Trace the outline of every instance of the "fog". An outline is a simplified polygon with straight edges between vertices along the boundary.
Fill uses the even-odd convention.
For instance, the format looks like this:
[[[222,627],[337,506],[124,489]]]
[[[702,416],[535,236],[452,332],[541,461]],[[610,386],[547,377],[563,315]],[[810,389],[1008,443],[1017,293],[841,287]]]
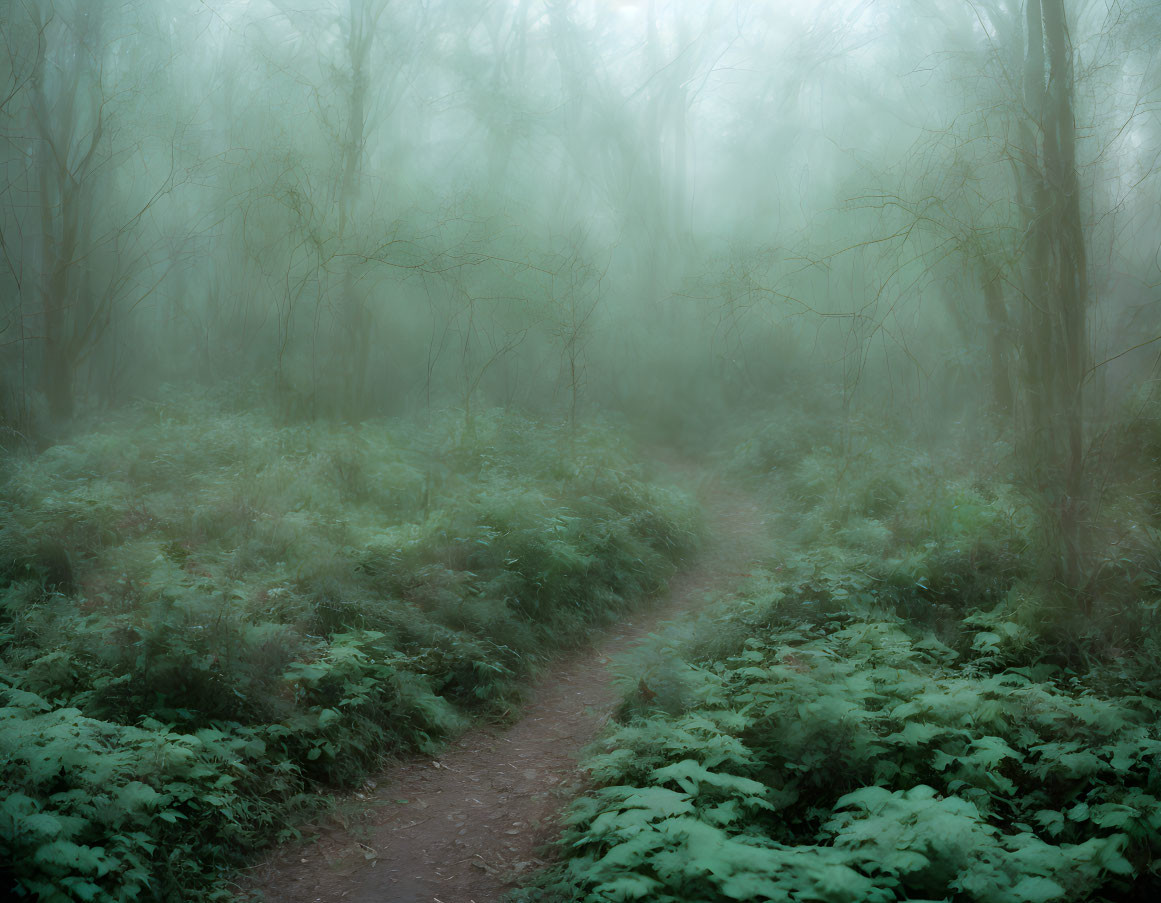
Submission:
[[[20,431],[178,386],[250,380],[307,414],[413,413],[434,404],[516,405],[541,411],[653,408],[678,391],[686,413],[778,395],[778,372],[794,371],[854,404],[890,397],[909,411],[954,386],[968,417],[987,394],[989,312],[979,282],[999,278],[1003,305],[1017,317],[1027,237],[1013,170],[1028,117],[1019,86],[1024,26],[1014,5],[944,2],[918,10],[887,3],[366,3],[324,5],[261,3],[11,3],[4,13],[4,412]],[[1157,21],[1151,4],[1081,5],[1072,14],[1081,217],[1090,247],[1088,317],[1095,360],[1105,360],[1150,337],[1150,287],[1156,284]],[[1117,387],[1150,371],[1149,347],[1108,368]],[[855,385],[842,363],[854,354],[875,374]],[[1011,370],[1019,368],[1018,337],[1006,338]]]
[[[94,738],[116,728],[118,750],[147,742],[124,731],[219,732],[234,756],[257,756],[237,809],[203,848],[139,825],[163,853],[134,847],[96,814],[57,805],[55,828],[12,825],[0,884],[43,899],[163,899],[186,881],[215,900],[228,869],[253,860],[333,788],[356,788],[390,756],[434,752],[480,718],[510,717],[555,653],[634,616],[634,601],[669,594],[728,600],[626,666],[618,719],[658,726],[714,696],[701,676],[728,673],[743,642],[797,644],[746,608],[755,598],[844,599],[874,600],[960,655],[969,680],[1010,668],[1099,668],[1154,649],[1161,407],[1156,396],[1161,334],[1161,6],[1147,0],[8,0],[0,9],[0,531],[5,599],[0,620],[0,685],[28,731],[5,754],[19,761],[34,720],[79,713]],[[568,822],[576,851],[536,899],[831,899],[799,886],[729,885],[644,865],[631,881],[602,863],[612,844],[582,812]],[[1142,885],[1156,826],[1111,843],[1103,866],[1070,884],[1056,865],[1028,873],[1062,890],[994,899],[1120,899]],[[145,783],[176,820],[197,817],[161,777],[133,778],[136,759],[113,781]],[[31,766],[5,790],[48,814],[53,790]],[[898,883],[897,893],[971,898],[962,878]],[[945,792],[1003,831],[963,772]],[[926,771],[905,787],[848,763],[852,786],[911,794]],[[121,852],[116,867],[31,845],[42,842]],[[1065,804],[1003,779],[995,785],[1040,813]],[[1041,840],[1072,850],[1096,838],[1071,823]],[[597,759],[595,785],[644,779]],[[735,772],[770,782],[771,759]],[[436,885],[416,885],[398,899],[423,899]],[[719,630],[738,646],[704,646]],[[765,597],[738,577],[769,580]]]

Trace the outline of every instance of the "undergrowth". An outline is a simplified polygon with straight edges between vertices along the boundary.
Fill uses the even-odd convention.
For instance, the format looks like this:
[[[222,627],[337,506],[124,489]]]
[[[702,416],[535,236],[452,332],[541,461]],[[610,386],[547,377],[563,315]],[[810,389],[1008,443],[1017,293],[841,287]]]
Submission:
[[[738,589],[698,616],[656,638],[619,664],[625,695],[616,726],[590,749],[585,763],[592,786],[569,807],[556,865],[513,897],[522,901],[649,901],[655,903],[726,900],[1027,902],[1152,900],[1161,886],[1161,694],[1155,693],[1158,627],[1148,591],[1139,593],[1131,622],[1098,624],[1066,649],[1055,643],[1058,601],[1035,584],[1035,520],[1012,482],[974,477],[969,467],[936,469],[925,455],[866,427],[846,452],[762,430],[726,457],[725,466],[770,504],[781,547]],[[1126,583],[1108,586],[1109,611],[1125,602]],[[1140,569],[1139,558],[1125,562],[1124,572]]]
[[[294,832],[294,822],[323,804],[330,789],[356,784],[386,756],[432,750],[474,716],[508,708],[522,680],[557,647],[575,642],[660,587],[695,538],[695,513],[685,495],[645,482],[617,434],[599,427],[572,432],[501,413],[477,415],[468,431],[452,416],[424,429],[401,422],[284,425],[258,411],[232,412],[202,399],[139,408],[35,457],[6,459],[0,509],[0,892],[52,901],[228,899],[230,871],[251,851]]]

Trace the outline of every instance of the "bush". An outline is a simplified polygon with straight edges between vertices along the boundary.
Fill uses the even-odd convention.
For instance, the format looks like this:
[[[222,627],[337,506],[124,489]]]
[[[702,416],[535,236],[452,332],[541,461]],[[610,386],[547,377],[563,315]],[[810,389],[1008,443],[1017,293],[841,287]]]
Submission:
[[[1158,725],[1156,592],[1133,596],[1135,639],[1098,622],[1066,649],[1055,642],[1056,596],[1035,587],[1032,508],[1009,482],[980,482],[969,469],[937,471],[924,457],[863,428],[846,456],[822,447],[786,447],[773,470],[748,444],[737,455],[760,497],[781,501],[788,541],[737,590],[620,663],[624,696],[617,726],[590,749],[585,763],[592,785],[569,809],[558,864],[514,896],[523,901],[620,900],[681,901],[756,900],[882,901],[945,900],[1014,903],[1152,898],[1161,882],[1161,730]]]
[[[607,428],[582,429],[576,436],[511,415],[480,414],[468,436],[450,416],[424,431],[403,422],[284,426],[260,411],[230,412],[196,398],[187,404],[141,407],[34,458],[8,459],[2,496],[0,599],[0,744],[5,761],[0,836],[4,889],[56,900],[224,899],[226,870],[247,852],[291,831],[295,818],[321,804],[329,788],[356,784],[386,756],[432,750],[477,715],[500,711],[551,649],[572,644],[661,586],[695,540],[693,504],[676,492],[644,483],[624,444]]]
[[[1154,706],[1135,696],[1111,697],[1078,688],[1065,671],[1026,668],[1036,644],[1026,628],[998,614],[978,619],[964,653],[947,647],[928,631],[892,613],[876,590],[836,579],[827,584],[814,575],[807,582],[759,580],[745,599],[728,599],[705,618],[721,636],[747,636],[733,651],[690,648],[684,669],[685,703],[666,712],[639,699],[625,711],[631,719],[598,743],[586,764],[595,787],[572,806],[561,846],[566,862],[523,895],[528,899],[707,900],[789,899],[850,900],[962,899],[983,901],[1084,900],[1097,893],[1117,896],[1134,880],[1150,880],[1151,864],[1161,851],[1161,739]]]

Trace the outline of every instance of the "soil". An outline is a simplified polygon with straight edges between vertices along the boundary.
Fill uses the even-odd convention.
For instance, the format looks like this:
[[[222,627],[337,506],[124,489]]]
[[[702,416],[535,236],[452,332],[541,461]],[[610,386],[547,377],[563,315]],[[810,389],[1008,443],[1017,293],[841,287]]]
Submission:
[[[248,870],[239,899],[294,903],[495,903],[525,876],[546,864],[561,807],[583,788],[584,776],[578,768],[578,753],[598,736],[621,699],[609,663],[670,620],[699,607],[706,599],[740,582],[763,547],[764,513],[754,501],[738,491],[715,483],[702,486],[708,540],[695,562],[671,581],[667,595],[595,639],[590,647],[563,656],[539,677],[518,720],[508,726],[486,725],[473,728],[447,747],[438,759],[411,760],[392,765],[348,799],[329,823],[312,827],[303,841],[278,848],[269,858]]]

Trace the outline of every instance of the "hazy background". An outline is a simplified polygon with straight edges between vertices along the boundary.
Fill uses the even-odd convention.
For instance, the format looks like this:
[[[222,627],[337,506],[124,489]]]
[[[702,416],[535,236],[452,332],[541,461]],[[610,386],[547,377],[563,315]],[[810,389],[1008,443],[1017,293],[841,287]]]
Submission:
[[[237,899],[236,874],[325,811],[341,788],[395,807],[416,850],[441,826],[471,880],[534,879],[523,899],[944,899],[995,901],[1156,900],[1161,846],[1161,398],[1155,391],[1161,347],[1161,2],[1122,0],[0,0],[0,895],[95,901]],[[484,864],[454,812],[426,811],[380,771],[389,759],[425,766],[473,722],[515,719],[528,686],[568,682],[561,650],[603,673],[612,625],[678,619],[612,665],[621,702],[586,769],[597,786],[566,814],[557,867],[530,879],[547,822],[481,803],[475,836],[502,839],[513,860]],[[316,846],[269,865],[313,900],[348,870]],[[349,852],[385,881],[411,860],[358,829]],[[544,747],[570,756],[581,735],[537,716]],[[512,757],[553,782],[523,798],[563,799],[557,765]]]
[[[725,412],[806,391],[849,414],[864,405],[963,419],[996,404],[998,368],[1018,379],[1021,340],[995,325],[1021,315],[1024,241],[1013,168],[1021,108],[1022,7],[1006,2],[730,2],[471,0],[289,2],[10,0],[0,12],[0,224],[0,408],[7,426],[25,436],[175,385],[249,384],[290,415],[358,417],[499,404],[570,417],[617,408],[639,421],[704,430]],[[1161,217],[1156,162],[1161,145],[1161,11],[1153,1],[1069,3],[1076,68],[1077,158],[1089,255],[1091,360],[1089,412],[1155,372],[1156,335]],[[989,307],[983,284],[997,281],[1002,308]]]

